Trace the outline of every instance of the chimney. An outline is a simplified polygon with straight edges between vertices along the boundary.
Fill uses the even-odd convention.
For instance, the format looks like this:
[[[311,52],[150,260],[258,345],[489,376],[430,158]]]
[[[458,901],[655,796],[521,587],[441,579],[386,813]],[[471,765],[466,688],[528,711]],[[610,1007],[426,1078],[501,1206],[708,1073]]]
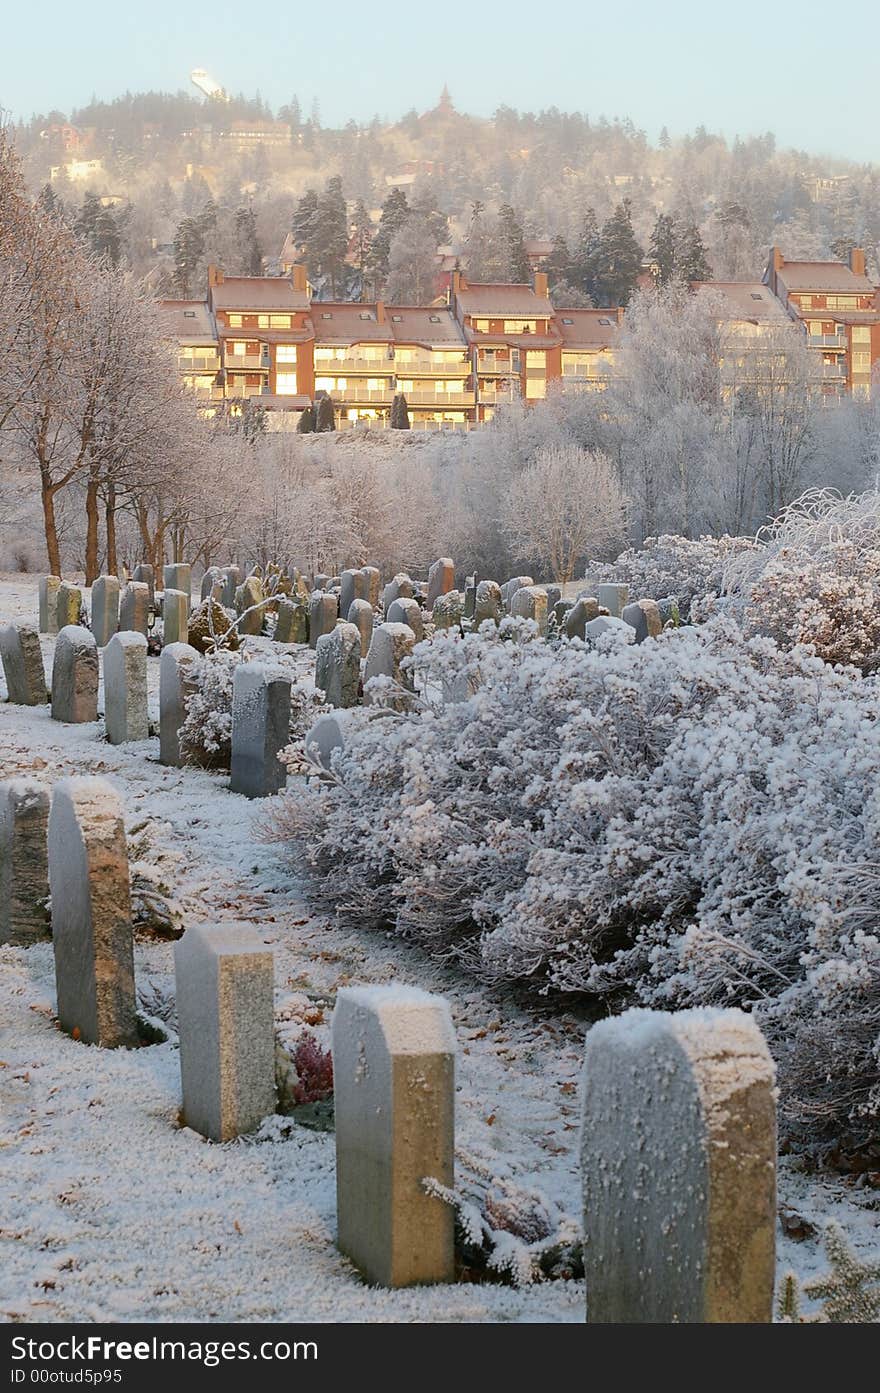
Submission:
[[[865,251],[860,248],[851,248],[849,255],[849,267],[853,274],[859,276],[866,276],[866,262]]]
[[[208,269],[208,287],[222,286],[224,283],[224,273],[220,268],[213,264],[209,264]]]
[[[784,264],[784,259],[779,248],[772,245],[769,250],[767,269],[765,275],[765,281],[774,296],[778,296],[777,274]]]
[[[386,310],[384,302],[385,301],[379,300],[376,303],[376,322],[383,325],[386,321]]]
[[[458,268],[452,271],[452,293],[453,297],[457,296],[462,287],[462,273]]]
[[[306,292],[307,288],[307,284],[306,267],[304,263],[296,263],[292,266],[291,273],[291,277],[293,288],[298,291]]]
[[[548,296],[548,276],[546,272],[540,271],[535,271],[534,276],[534,292],[537,297],[546,299]]]

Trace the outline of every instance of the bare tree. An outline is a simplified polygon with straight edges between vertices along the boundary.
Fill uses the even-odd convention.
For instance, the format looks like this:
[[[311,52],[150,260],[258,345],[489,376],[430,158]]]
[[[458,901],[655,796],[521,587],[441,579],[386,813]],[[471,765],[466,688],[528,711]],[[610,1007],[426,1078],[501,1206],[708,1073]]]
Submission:
[[[584,451],[573,443],[545,448],[511,485],[505,525],[518,556],[548,568],[553,579],[562,584],[571,580],[589,555],[601,556],[624,541],[626,531],[625,501],[609,459],[598,453]]]

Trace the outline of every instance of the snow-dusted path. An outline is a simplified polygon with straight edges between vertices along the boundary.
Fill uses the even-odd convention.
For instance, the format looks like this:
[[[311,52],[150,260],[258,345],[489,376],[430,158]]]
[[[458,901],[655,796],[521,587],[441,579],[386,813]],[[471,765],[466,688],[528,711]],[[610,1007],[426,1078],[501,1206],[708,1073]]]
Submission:
[[[579,1321],[583,1318],[583,1284],[559,1281],[521,1292],[487,1283],[386,1292],[366,1288],[334,1247],[335,1189],[333,1138],[271,1118],[256,1139],[213,1146],[178,1124],[179,1062],[173,1042],[133,1051],[101,1051],[72,1041],[55,1029],[51,944],[27,950],[0,947],[0,1319]],[[7,706],[0,676],[0,778],[29,773],[50,782],[73,773],[100,773],[121,789],[136,865],[172,892],[185,923],[247,918],[275,950],[277,1017],[294,1037],[306,1022],[326,1043],[332,995],[347,982],[410,981],[448,995],[459,1038],[457,1133],[459,1144],[484,1159],[494,1157],[571,1214],[578,1213],[577,1090],[584,1027],[570,1016],[543,1021],[494,999],[391,939],[343,932],[309,912],[290,867],[252,835],[261,807],[227,791],[225,775],[165,769],[158,762],[158,740],[111,748],[102,725],[66,726],[50,721],[48,710]],[[877,1246],[876,1212],[857,1205],[842,1188],[784,1172],[783,1196],[814,1220],[832,1208],[862,1246]],[[158,1002],[174,994],[170,944],[136,942],[135,961],[139,989]],[[0,620],[36,616],[36,582],[26,579],[0,581]],[[781,1266],[806,1271],[823,1264],[814,1242],[784,1245]],[[159,660],[150,659],[151,715],[155,719]],[[44,640],[47,675],[51,669],[52,640]]]

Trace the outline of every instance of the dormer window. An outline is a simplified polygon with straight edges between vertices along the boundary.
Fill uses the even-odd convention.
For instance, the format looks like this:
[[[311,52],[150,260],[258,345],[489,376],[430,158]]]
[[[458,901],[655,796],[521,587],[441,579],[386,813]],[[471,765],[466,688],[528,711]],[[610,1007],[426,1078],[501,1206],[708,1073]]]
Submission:
[[[564,325],[569,326],[573,325],[573,320],[570,318],[563,317],[562,322]]]
[[[440,323],[441,321],[439,315],[429,315],[429,322],[434,323]]]
[[[402,315],[396,314],[392,314],[392,322],[402,322]]]
[[[183,317],[188,318],[196,318],[196,312],[192,310],[185,310],[183,313]]]
[[[360,312],[359,316],[360,320],[365,321],[372,321],[373,317],[372,313],[368,311]]]
[[[324,320],[332,320],[332,312],[322,312],[321,318]]]

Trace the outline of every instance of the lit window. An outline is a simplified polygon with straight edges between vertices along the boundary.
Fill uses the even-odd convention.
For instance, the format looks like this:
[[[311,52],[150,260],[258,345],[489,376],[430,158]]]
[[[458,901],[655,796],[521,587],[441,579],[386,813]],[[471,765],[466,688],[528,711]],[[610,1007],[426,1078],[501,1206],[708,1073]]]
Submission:
[[[291,324],[291,319],[290,315],[282,314],[270,314],[269,319],[270,327],[275,328],[290,328]]]
[[[278,372],[276,376],[276,392],[280,395],[295,395],[297,392],[297,381],[295,372]]]
[[[257,315],[257,324],[259,328],[269,328],[269,317],[266,313]]]
[[[243,323],[243,318],[241,314],[229,314],[228,318],[230,327],[242,327]]]
[[[276,362],[295,363],[297,360],[297,345],[278,344],[276,350]]]
[[[321,318],[324,320],[332,320],[332,312],[326,312],[322,312]]]
[[[392,314],[392,322],[402,322],[402,315],[396,314]]]
[[[185,318],[196,318],[196,313],[192,310],[186,310],[183,312]]]
[[[573,318],[565,318],[561,319],[563,324],[569,326],[573,325]]]

